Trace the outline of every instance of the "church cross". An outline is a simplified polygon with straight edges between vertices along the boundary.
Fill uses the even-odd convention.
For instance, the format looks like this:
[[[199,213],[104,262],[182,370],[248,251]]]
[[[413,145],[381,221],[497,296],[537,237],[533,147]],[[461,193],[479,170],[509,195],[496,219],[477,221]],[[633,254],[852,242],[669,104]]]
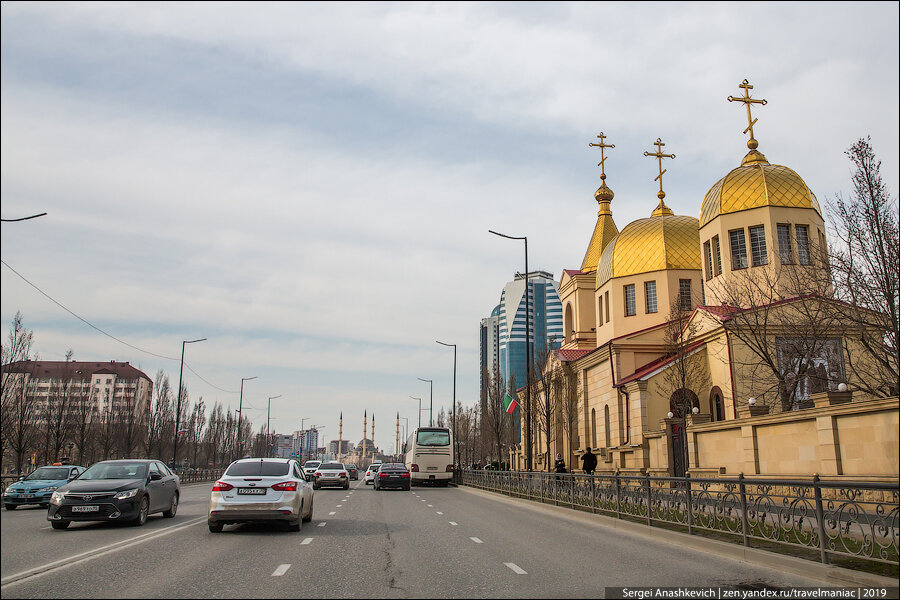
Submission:
[[[751,150],[758,147],[758,143],[754,136],[753,127],[756,123],[758,119],[752,118],[751,109],[751,104],[757,104],[766,105],[768,100],[762,99],[755,99],[750,97],[749,90],[753,89],[746,78],[739,86],[744,92],[744,96],[740,97],[730,96],[726,99],[730,102],[739,101],[745,104],[747,112],[748,126],[742,133],[750,133],[750,138],[748,142],[748,146]]]
[[[661,201],[665,196],[665,192],[663,191],[662,180],[662,176],[668,170],[662,168],[662,158],[669,158],[674,159],[676,155],[662,153],[662,147],[666,145],[664,144],[659,137],[654,143],[657,147],[657,151],[653,153],[645,151],[644,156],[650,156],[658,158],[659,170],[659,174],[654,180],[659,182],[660,189],[657,195]]]
[[[601,151],[601,160],[598,164],[601,168],[601,179],[605,180],[606,177],[605,172],[605,165],[604,165],[606,158],[604,152],[605,148],[615,148],[615,144],[606,144],[604,141],[607,136],[602,132],[596,137],[600,139],[600,143],[589,143],[589,147],[599,147]]]

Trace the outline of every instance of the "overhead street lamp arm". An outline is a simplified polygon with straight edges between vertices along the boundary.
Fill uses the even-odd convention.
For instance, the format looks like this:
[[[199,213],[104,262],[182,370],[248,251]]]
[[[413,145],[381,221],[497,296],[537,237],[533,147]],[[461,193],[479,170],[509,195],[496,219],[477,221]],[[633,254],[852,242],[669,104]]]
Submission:
[[[429,379],[417,378],[424,382],[428,382],[430,385],[430,394],[429,415],[429,427],[433,427],[433,380]]]
[[[446,343],[436,340],[436,343],[444,346],[453,347],[454,351],[453,383],[452,415],[451,420],[454,443],[454,455],[453,459],[454,465],[454,479],[458,477],[456,466],[459,462],[458,447],[458,440],[456,434],[456,428],[457,424],[456,419],[456,380],[457,346],[458,345]]]

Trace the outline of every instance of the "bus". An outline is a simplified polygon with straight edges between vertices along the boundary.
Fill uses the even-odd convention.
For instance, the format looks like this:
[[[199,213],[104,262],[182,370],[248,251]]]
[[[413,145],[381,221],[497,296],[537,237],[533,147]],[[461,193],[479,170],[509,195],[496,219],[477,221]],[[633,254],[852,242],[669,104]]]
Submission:
[[[405,465],[410,472],[411,484],[415,485],[430,484],[446,487],[452,478],[455,461],[454,456],[452,433],[449,428],[441,427],[420,427],[412,432],[404,446],[405,458]]]

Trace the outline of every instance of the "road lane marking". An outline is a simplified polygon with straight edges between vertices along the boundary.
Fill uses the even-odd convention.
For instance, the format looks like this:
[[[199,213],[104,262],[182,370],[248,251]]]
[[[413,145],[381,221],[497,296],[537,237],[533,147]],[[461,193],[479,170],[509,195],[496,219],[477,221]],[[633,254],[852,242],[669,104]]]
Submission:
[[[507,567],[514,571],[515,573],[520,575],[527,574],[527,572],[522,569],[514,563],[511,563],[507,562],[509,563],[504,563]]]
[[[318,527],[322,527],[326,526],[327,522],[323,522],[318,524]]]
[[[309,537],[307,538],[305,538],[301,543],[301,545],[309,545],[313,540],[313,538]]]
[[[329,516],[334,515],[337,513],[334,511],[331,512],[329,512]]]
[[[448,522],[453,526],[458,526],[458,523],[457,523],[453,521]]]
[[[203,516],[179,525],[175,525],[117,542],[36,567],[0,579],[0,587],[5,587],[29,578],[47,573],[53,570],[65,568],[79,564],[110,553],[162,537],[179,530],[207,521],[208,517]]]
[[[445,513],[438,511],[437,510],[436,514],[441,515],[442,515]]]
[[[339,505],[336,505],[337,508],[342,507],[342,504],[338,504]]]
[[[427,507],[433,507],[433,505],[429,504],[428,503]]]
[[[291,564],[282,564],[272,573],[272,577],[283,576],[286,571],[291,567]]]
[[[483,541],[476,537],[470,537],[470,538],[474,543],[478,544],[482,544],[483,542]]]

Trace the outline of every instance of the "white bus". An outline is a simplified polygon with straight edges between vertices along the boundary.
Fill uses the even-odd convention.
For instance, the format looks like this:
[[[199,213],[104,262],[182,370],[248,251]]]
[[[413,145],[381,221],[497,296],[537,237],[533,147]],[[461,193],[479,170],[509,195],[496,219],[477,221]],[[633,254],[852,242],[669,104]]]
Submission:
[[[410,470],[411,484],[418,485],[429,483],[446,487],[452,478],[455,461],[454,456],[452,435],[450,429],[441,427],[420,427],[411,434],[404,447],[405,455],[405,465]]]

